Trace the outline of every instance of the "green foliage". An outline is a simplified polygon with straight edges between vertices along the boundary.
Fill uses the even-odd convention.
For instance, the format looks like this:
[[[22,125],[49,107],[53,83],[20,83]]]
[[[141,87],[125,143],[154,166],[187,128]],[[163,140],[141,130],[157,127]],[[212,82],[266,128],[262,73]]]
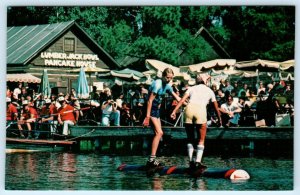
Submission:
[[[156,59],[176,65],[184,65],[203,62],[221,57],[212,46],[197,33],[203,25],[212,35],[215,40],[234,58],[238,60],[265,59],[282,61],[294,58],[295,36],[295,7],[291,6],[181,6],[159,6],[103,7],[76,7],[8,7],[8,25],[25,25],[45,23],[53,23],[74,20],[102,47],[115,59],[121,59],[130,56],[139,58],[142,64],[146,58]]]

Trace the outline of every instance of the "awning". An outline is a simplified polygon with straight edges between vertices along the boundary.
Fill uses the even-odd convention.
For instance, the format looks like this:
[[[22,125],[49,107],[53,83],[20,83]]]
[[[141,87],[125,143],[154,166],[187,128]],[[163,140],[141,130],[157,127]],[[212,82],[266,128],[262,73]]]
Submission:
[[[289,71],[294,71],[295,61],[296,60],[290,60],[282,62],[280,64],[280,70],[284,71],[291,70]]]
[[[239,69],[254,68],[254,69],[262,67],[263,68],[269,68],[273,69],[272,68],[276,70],[279,68],[280,64],[279,62],[266,60],[256,59],[258,60],[245,61],[237,62],[235,66],[235,67]]]
[[[40,83],[41,81],[41,79],[30,74],[26,73],[24,74],[7,74],[6,79],[7,82],[17,82],[34,83]]]
[[[205,70],[214,68],[217,69],[223,69],[227,67],[233,66],[236,64],[236,60],[234,59],[217,59],[213,60],[196,64],[189,65],[185,66],[181,66],[179,67],[181,72],[201,72]]]

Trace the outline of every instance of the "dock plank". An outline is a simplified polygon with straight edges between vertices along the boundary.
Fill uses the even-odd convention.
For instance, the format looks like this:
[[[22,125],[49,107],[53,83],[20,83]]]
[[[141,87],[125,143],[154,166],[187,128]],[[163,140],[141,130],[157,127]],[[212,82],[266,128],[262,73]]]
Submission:
[[[254,127],[240,127],[228,128],[210,127],[207,131],[207,139],[249,139],[253,140],[260,139],[293,139],[294,135],[294,127],[262,127],[258,128]],[[136,126],[135,127],[129,126],[122,126],[118,127],[110,126],[112,127],[94,126],[72,126],[70,128],[71,136],[78,137],[104,137],[109,136],[121,137],[144,136],[153,136],[153,132],[152,128],[148,127]],[[185,139],[186,135],[184,127],[163,127],[164,135],[169,136],[173,139]]]

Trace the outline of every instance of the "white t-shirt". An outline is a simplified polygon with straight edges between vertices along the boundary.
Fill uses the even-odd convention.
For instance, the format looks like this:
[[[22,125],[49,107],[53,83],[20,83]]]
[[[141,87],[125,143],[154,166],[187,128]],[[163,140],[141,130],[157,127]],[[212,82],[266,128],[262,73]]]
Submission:
[[[209,101],[213,102],[216,101],[216,98],[214,93],[210,88],[203,84],[198,85],[187,88],[189,89],[184,93],[188,93],[190,98],[189,102],[195,104],[201,105],[205,105],[206,106],[209,102]]]
[[[108,115],[112,113],[112,108],[113,110],[112,104],[111,106],[110,104],[106,106],[102,111],[103,114],[108,114]],[[106,101],[104,101],[102,105],[106,104]]]
[[[237,104],[234,102],[232,102],[231,105],[226,104],[228,103],[223,103],[221,106],[221,108],[228,112],[232,112],[237,109],[239,108],[238,104]]]
[[[18,95],[21,94],[21,89],[19,88],[15,88],[13,92],[13,94],[14,98],[18,99]]]

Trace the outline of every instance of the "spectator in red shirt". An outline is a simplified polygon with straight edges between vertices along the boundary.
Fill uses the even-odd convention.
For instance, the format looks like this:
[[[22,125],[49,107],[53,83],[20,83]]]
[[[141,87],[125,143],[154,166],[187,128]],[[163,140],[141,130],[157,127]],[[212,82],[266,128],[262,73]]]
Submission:
[[[45,99],[45,104],[42,106],[40,114],[42,118],[41,121],[41,123],[48,123],[47,127],[50,123],[51,124],[50,126],[51,133],[54,133],[56,128],[57,122],[58,121],[54,119],[56,118],[55,116],[57,113],[58,112],[54,104],[53,105],[50,99]]]
[[[25,137],[23,133],[22,134],[23,129],[22,125],[24,124],[26,125],[29,132],[28,133],[28,139],[32,138],[32,134],[31,133],[32,129],[31,124],[35,122],[36,122],[37,118],[38,118],[38,114],[35,108],[26,100],[25,99],[22,103],[23,107],[23,112],[21,117],[18,123],[18,128],[21,132],[20,131],[20,135],[23,139]]]
[[[11,101],[11,98],[8,98],[7,96],[6,100],[7,104],[6,119],[7,122],[13,121],[17,120],[18,113],[17,108]]]
[[[68,125],[75,125],[77,120],[79,116],[78,111],[76,111],[74,107],[70,106],[67,102],[64,97],[59,97],[58,100],[61,105],[61,106],[58,110],[58,123],[62,125],[63,125],[63,135],[68,135],[69,133]]]

